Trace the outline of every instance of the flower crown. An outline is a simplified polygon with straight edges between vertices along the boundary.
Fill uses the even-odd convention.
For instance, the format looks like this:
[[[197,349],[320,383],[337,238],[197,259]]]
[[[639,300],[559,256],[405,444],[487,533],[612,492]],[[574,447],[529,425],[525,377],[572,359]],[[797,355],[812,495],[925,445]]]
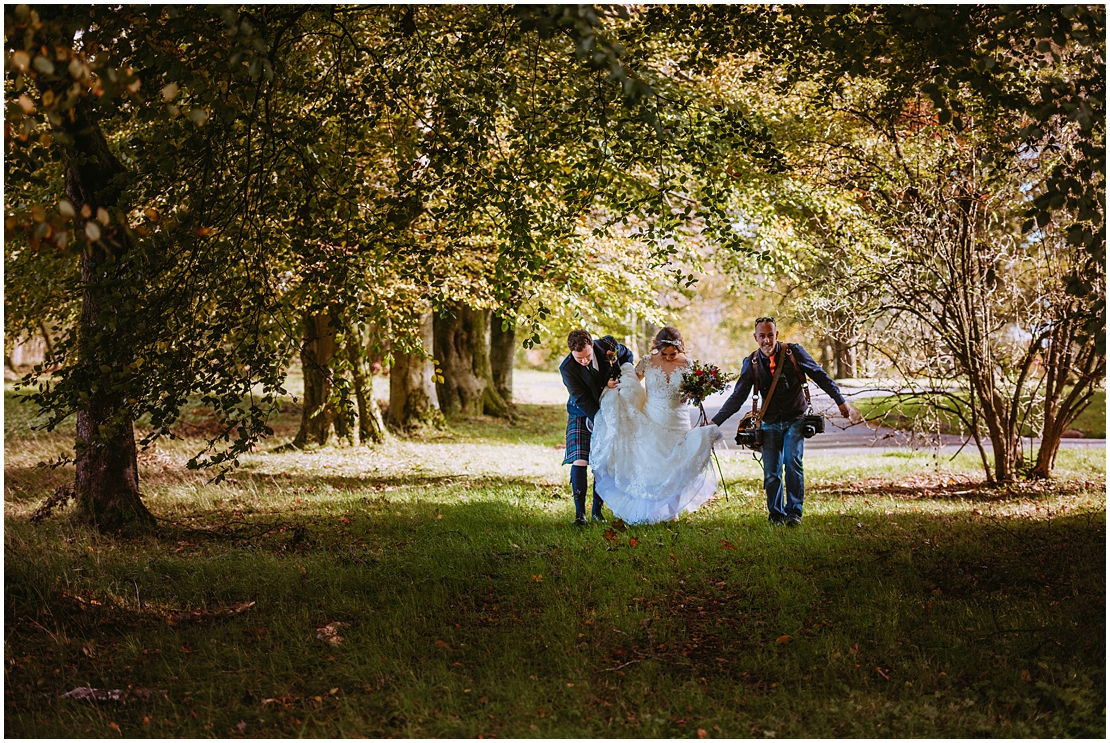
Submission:
[[[655,346],[651,351],[652,355],[659,353],[659,346],[671,346],[681,351],[683,348],[683,343],[680,341],[665,339],[660,339],[655,341]]]

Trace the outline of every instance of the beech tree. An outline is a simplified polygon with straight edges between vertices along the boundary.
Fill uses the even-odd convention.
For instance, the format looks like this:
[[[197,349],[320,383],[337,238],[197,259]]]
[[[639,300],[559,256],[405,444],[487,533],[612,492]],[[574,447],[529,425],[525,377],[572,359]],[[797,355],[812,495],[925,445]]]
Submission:
[[[153,426],[140,445],[171,434],[183,403],[195,392],[220,420],[220,432],[188,464],[218,469],[217,480],[270,431],[265,420],[278,403],[287,364],[299,348],[349,335],[352,320],[375,320],[365,299],[373,287],[391,283],[393,270],[432,290],[448,279],[425,271],[436,251],[462,244],[478,215],[496,228],[492,309],[505,304],[549,265],[577,215],[605,194],[616,212],[637,212],[655,220],[650,238],[661,244],[686,217],[673,214],[669,165],[684,155],[666,136],[665,100],[623,66],[622,52],[597,31],[618,18],[587,8],[429,7],[374,8],[125,6],[118,8],[9,6],[6,10],[7,77],[6,244],[29,266],[71,262],[58,306],[81,314],[54,348],[60,372],[26,379],[50,428],[76,413],[79,514],[105,531],[142,531],[153,524],[138,494],[133,421],[148,414]],[[389,332],[415,337],[420,313],[399,307]],[[535,97],[511,58],[531,47]],[[548,87],[542,108],[532,106],[541,81]],[[514,156],[489,158],[506,141]]]

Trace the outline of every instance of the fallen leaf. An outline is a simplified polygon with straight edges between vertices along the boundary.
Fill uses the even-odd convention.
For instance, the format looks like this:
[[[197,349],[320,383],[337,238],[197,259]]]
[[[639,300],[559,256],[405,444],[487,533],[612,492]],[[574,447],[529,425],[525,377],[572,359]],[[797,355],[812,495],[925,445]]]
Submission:
[[[737,550],[738,548],[727,540],[721,539],[720,549],[733,550]]]
[[[616,532],[612,529],[606,529],[602,536],[608,541],[612,542],[611,541],[617,538]]]
[[[435,640],[435,644],[446,649],[450,650],[451,649],[451,645],[444,641],[440,640]]]
[[[629,544],[631,547],[635,547],[639,545],[639,541],[638,539],[634,537],[630,537],[629,540]]]
[[[121,733],[121,730],[119,725],[115,722],[110,722],[108,726],[117,732],[117,733]]]
[[[627,530],[627,524],[623,520],[619,518],[612,522],[612,526],[618,531],[623,532]]]
[[[236,727],[241,734],[245,733],[247,726],[246,722],[241,720],[237,723]]]
[[[891,680],[889,675],[885,672],[884,672],[882,668],[876,665],[875,671],[886,680]]]
[[[337,633],[339,628],[347,624],[343,622],[333,622],[318,628],[316,638],[324,641],[330,644],[335,645],[341,644],[345,639]]]
[[[215,618],[235,616],[254,606],[256,601],[244,601],[212,609],[187,612],[180,612],[166,616],[167,623],[171,625],[189,621],[198,621]]]
[[[704,739],[709,737],[708,733],[705,729],[699,728],[697,731],[697,737],[700,739]]]
[[[538,574],[540,575],[533,575],[531,576],[531,580],[538,583],[543,581],[543,577],[542,574]]]
[[[783,644],[791,642],[791,637],[788,635],[784,635],[776,638],[776,643]]]
[[[1026,669],[1021,670],[1021,677],[1023,681],[1028,682],[1032,681],[1031,673]]]

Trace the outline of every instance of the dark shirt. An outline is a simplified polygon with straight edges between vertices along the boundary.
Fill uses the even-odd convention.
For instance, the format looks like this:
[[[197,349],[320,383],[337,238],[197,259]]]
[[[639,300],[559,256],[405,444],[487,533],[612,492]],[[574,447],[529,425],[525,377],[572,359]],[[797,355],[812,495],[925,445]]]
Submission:
[[[584,417],[592,422],[600,406],[600,397],[608,382],[613,365],[609,362],[607,352],[615,346],[617,353],[616,366],[626,363],[633,364],[633,353],[609,335],[593,341],[593,353],[598,366],[598,372],[591,372],[590,367],[581,365],[569,353],[560,366],[560,374],[569,394],[567,406],[568,414]]]
[[[764,422],[770,423],[791,420],[805,413],[805,403],[801,384],[790,358],[784,355],[782,373],[764,418]],[[771,385],[770,359],[760,351],[756,351],[754,358],[758,369],[753,371],[752,356],[747,357],[743,363],[741,374],[732,393],[720,410],[711,421],[719,426],[738,411],[751,393],[757,373],[761,400]],[[832,398],[839,407],[845,401],[838,387],[803,347],[797,344],[791,344],[795,358],[801,370]],[[774,351],[777,357],[782,344],[778,342]]]

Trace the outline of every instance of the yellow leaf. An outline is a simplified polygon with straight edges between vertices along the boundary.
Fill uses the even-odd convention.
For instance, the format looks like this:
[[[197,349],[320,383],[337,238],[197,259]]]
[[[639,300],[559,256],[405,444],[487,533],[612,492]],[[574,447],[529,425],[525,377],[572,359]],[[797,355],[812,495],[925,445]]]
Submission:
[[[791,641],[791,637],[788,635],[784,635],[777,638],[776,643],[781,643],[779,644],[788,643]]]

